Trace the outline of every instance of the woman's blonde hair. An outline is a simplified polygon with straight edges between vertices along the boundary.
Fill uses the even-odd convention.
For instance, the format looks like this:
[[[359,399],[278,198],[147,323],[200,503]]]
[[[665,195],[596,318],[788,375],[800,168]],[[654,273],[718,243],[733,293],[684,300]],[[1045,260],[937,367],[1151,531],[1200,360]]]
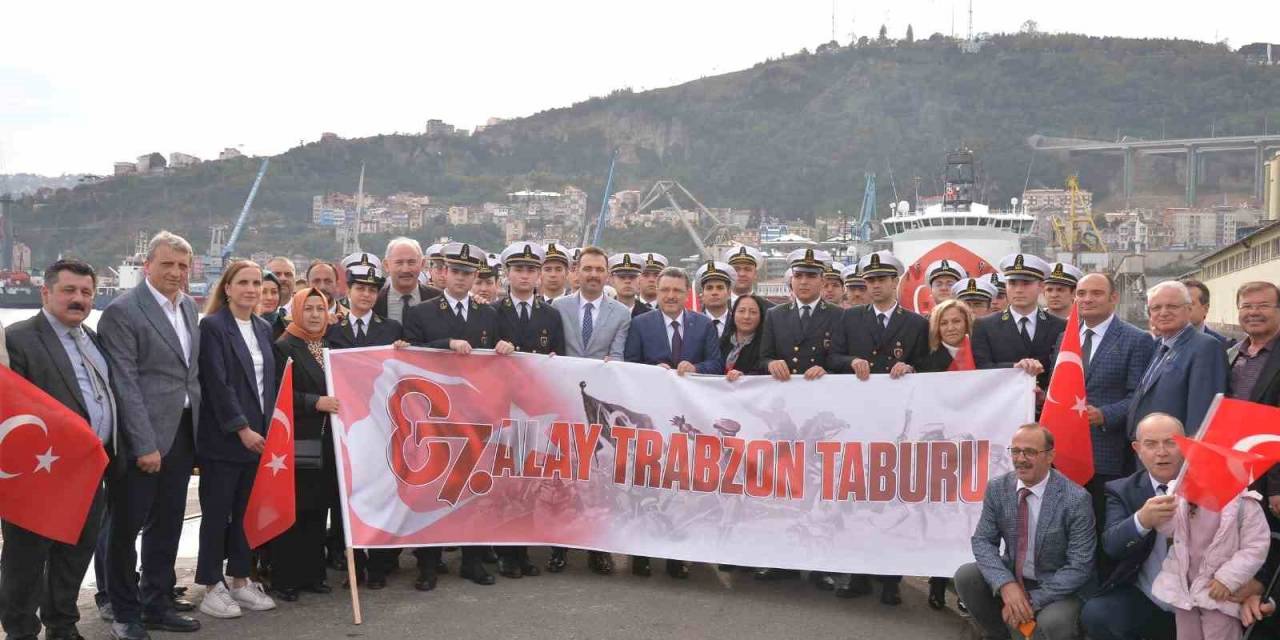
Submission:
[[[958,299],[948,299],[935,306],[929,316],[929,343],[931,351],[938,349],[942,342],[940,334],[940,322],[944,313],[951,309],[958,309],[962,314],[965,321],[965,335],[971,334],[973,328],[974,318],[972,310],[962,301]]]
[[[212,315],[228,305],[228,301],[225,289],[228,284],[232,282],[240,270],[251,267],[262,271],[261,267],[253,261],[247,260],[238,260],[228,264],[214,287],[209,290],[204,311],[204,315]]]

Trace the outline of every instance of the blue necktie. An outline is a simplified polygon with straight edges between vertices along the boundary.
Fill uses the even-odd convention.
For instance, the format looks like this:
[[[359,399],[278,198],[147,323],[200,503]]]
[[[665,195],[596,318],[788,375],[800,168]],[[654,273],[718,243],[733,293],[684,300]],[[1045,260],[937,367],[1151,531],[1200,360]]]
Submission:
[[[582,319],[582,325],[581,329],[583,348],[585,351],[592,337],[593,329],[593,316],[592,311],[593,307],[593,303],[587,303],[584,308]]]

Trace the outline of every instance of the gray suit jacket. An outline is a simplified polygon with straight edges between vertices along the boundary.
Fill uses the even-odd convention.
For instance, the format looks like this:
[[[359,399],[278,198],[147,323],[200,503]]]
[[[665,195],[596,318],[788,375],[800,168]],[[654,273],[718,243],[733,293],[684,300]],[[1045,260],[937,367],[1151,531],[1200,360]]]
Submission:
[[[1097,541],[1090,494],[1056,471],[1051,470],[1035,529],[1035,575],[1038,586],[1028,592],[1033,608],[1037,611],[1052,603],[1071,596],[1088,597],[1096,585],[1094,560]],[[979,523],[971,539],[975,560],[987,583],[995,590],[1015,580],[1012,547],[1016,546],[1018,498],[1016,472],[1010,472],[988,483]],[[1006,543],[1003,555],[1000,549],[1002,540]]]
[[[604,360],[607,357],[613,360],[623,361],[626,341],[631,321],[631,312],[622,304],[606,296],[602,296],[599,309],[595,311],[595,322],[590,343],[584,346],[582,342],[581,319],[581,295],[575,294],[558,298],[552,302],[553,308],[560,312],[563,324],[567,356]]]
[[[184,398],[189,397],[194,431],[198,421],[201,390],[198,375],[200,336],[195,301],[183,293],[179,302],[185,325],[190,334],[191,354],[184,361],[179,338],[147,285],[143,283],[113,300],[104,311],[98,323],[98,332],[116,366],[113,372],[121,392],[118,400],[127,447],[127,456],[129,460],[158,451],[163,455],[167,454],[175,439],[184,408]]]

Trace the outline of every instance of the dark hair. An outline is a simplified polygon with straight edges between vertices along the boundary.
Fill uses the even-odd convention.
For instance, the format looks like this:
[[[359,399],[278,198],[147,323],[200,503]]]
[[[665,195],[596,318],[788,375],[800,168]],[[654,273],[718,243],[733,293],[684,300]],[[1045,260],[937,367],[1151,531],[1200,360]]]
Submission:
[[[1245,283],[1239,287],[1236,297],[1237,306],[1243,295],[1260,291],[1271,291],[1275,295],[1277,304],[1280,304],[1280,287],[1271,282],[1263,281],[1253,281]]]
[[[586,246],[580,252],[578,258],[578,262],[581,262],[581,259],[589,255],[594,255],[603,258],[606,263],[606,270],[609,259],[607,253],[601,249],[595,246]]]
[[[672,277],[680,279],[684,282],[686,290],[690,289],[692,285],[688,273],[678,267],[667,267],[659,273],[659,278],[666,277]]]
[[[268,269],[263,268],[263,283],[269,282],[276,285],[278,290],[280,286],[279,278],[272,272]]]
[[[1079,279],[1082,280],[1087,276],[1096,275],[1103,277],[1108,284],[1108,294],[1113,294],[1117,292],[1117,284],[1114,276],[1110,273],[1106,271],[1094,271],[1086,274]]]
[[[96,273],[92,266],[83,261],[74,259],[61,259],[48,266],[43,275],[44,283],[46,287],[56,284],[59,276],[63,271],[67,271],[79,276],[89,276],[92,280],[95,288],[97,284]]]
[[[1210,303],[1210,289],[1202,282],[1195,279],[1183,279],[1179,281],[1189,289],[1194,289],[1198,290],[1200,294],[1199,299],[1199,303],[1207,307]]]
[[[752,342],[744,347],[739,355],[737,362],[741,364],[753,365],[758,358],[766,319],[766,312],[768,304],[764,297],[754,294],[739,296],[733,303],[730,308],[725,328],[720,339],[721,362],[725,360],[733,347],[732,337],[736,335],[736,325],[735,318],[737,309],[744,299],[753,300],[758,306],[760,313],[760,322],[752,335]],[[756,373],[749,368],[735,367],[745,373]]]

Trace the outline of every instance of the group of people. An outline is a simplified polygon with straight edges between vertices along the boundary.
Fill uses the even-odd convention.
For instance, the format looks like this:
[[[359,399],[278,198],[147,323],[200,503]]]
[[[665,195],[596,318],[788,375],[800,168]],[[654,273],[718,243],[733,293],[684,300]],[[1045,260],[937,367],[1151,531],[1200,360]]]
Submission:
[[[927,317],[906,309],[897,300],[904,263],[883,250],[843,267],[822,250],[800,249],[787,256],[789,300],[778,304],[755,293],[765,256],[742,245],[688,273],[657,253],[606,253],[599,248],[516,242],[497,255],[458,241],[423,248],[412,238],[392,239],[381,256],[359,253],[298,271],[288,258],[228,263],[202,309],[184,292],[194,252],[182,237],[163,231],[149,242],[144,283],[111,302],[93,331],[86,327],[97,275],[85,262],[61,259],[46,270],[43,311],[8,330],[8,365],[86,419],[111,458],[78,545],[63,545],[5,522],[0,574],[0,621],[10,637],[78,638],[75,592],[94,557],[100,614],[112,621],[112,638],[139,640],[150,630],[194,631],[200,628],[174,570],[192,469],[199,467],[200,542],[195,583],[204,587],[198,609],[212,618],[231,618],[330,589],[325,569],[347,569],[330,420],[343,401],[327,394],[324,349],[411,344],[465,353],[480,349],[631,362],[672,369],[676,375],[770,376],[779,381],[851,373],[851,384],[877,373],[897,378],[918,373],[1016,367],[1037,378],[1037,396],[1042,398],[1073,303],[1079,315],[1096,476],[1082,489],[1052,470],[1052,436],[1034,424],[1019,430],[1010,449],[1016,471],[990,483],[974,545],[976,563],[955,573],[955,589],[986,637],[1001,637],[1033,618],[1050,638],[1077,637],[1081,621],[1092,638],[1150,638],[1149,625],[1176,616],[1179,638],[1193,613],[1208,628],[1240,627],[1265,613],[1269,569],[1258,566],[1257,500],[1244,497],[1219,528],[1239,527],[1225,548],[1204,544],[1220,521],[1157,492],[1175,476],[1180,461],[1170,433],[1196,430],[1217,392],[1273,405],[1280,401],[1280,358],[1272,357],[1280,321],[1280,291],[1271,283],[1248,283],[1236,297],[1246,338],[1234,345],[1202,328],[1209,290],[1198,283],[1165,282],[1149,291],[1150,333],[1115,317],[1118,294],[1112,277],[1018,253],[1003,259],[998,273],[972,276],[954,261],[940,260],[925,269],[933,305]],[[292,359],[297,522],[261,550],[248,548],[243,519],[285,365]],[[508,579],[566,571],[569,550],[555,547],[540,568],[525,547],[462,547],[459,575],[479,585],[496,583],[486,564]],[[900,604],[899,577],[810,573],[814,586],[850,598],[878,592],[884,605]],[[356,582],[381,590],[400,566],[401,550],[379,549],[354,554]],[[416,590],[431,591],[448,567],[438,546],[414,549]],[[1262,485],[1270,525],[1280,505],[1280,475]],[[586,564],[599,575],[615,571],[611,554],[589,550]],[[949,577],[930,579],[929,605],[945,608]],[[1216,576],[1214,584],[1160,577],[1175,563],[1184,574]],[[796,578],[797,571],[765,567],[749,569],[761,580]],[[672,579],[689,576],[688,563],[667,559],[664,570]],[[632,557],[630,572],[650,576],[651,559]]]

